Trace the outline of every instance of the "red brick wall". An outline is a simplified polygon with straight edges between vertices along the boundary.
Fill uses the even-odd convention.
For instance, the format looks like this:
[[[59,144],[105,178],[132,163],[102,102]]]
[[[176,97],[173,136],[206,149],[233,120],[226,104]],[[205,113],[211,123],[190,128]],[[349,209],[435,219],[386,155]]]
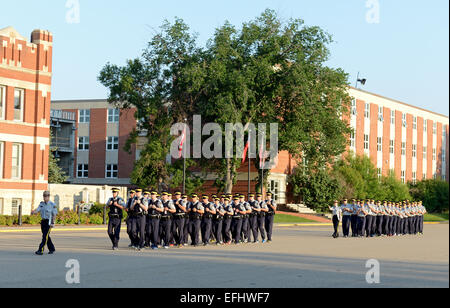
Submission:
[[[118,165],[118,178],[129,178],[133,168],[136,156],[136,146],[132,145],[131,154],[129,154],[123,150],[130,133],[136,126],[136,120],[134,116],[136,109],[130,109],[128,110],[122,110],[120,114],[119,123],[119,132]]]
[[[106,147],[107,109],[90,109],[90,136],[89,140],[90,144],[89,153],[89,172],[88,174],[89,178],[105,178],[105,165]]]

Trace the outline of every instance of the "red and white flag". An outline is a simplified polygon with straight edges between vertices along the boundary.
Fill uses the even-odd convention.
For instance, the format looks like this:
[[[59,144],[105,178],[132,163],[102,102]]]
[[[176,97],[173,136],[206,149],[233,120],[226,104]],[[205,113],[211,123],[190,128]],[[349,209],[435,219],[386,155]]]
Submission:
[[[182,134],[180,143],[179,148],[179,158],[181,158],[183,150],[183,146],[186,139],[186,125],[185,127]]]
[[[242,162],[243,164],[246,158],[247,152],[249,148],[250,142],[250,135],[249,135],[247,143],[244,149],[242,160],[241,164]]]

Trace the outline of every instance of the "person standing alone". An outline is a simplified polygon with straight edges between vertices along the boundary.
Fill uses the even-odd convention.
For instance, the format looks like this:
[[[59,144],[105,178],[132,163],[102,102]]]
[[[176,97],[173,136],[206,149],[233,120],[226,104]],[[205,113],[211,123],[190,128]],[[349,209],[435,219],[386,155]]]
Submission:
[[[49,200],[50,198],[50,194],[47,190],[43,194],[44,201],[41,202],[36,210],[31,212],[32,215],[40,212],[41,218],[41,222],[42,240],[37,251],[34,253],[37,255],[43,255],[44,247],[47,245],[49,252],[49,254],[53,254],[55,252],[55,248],[53,243],[50,237],[50,230],[54,227],[56,216],[58,212],[57,208],[55,204]]]

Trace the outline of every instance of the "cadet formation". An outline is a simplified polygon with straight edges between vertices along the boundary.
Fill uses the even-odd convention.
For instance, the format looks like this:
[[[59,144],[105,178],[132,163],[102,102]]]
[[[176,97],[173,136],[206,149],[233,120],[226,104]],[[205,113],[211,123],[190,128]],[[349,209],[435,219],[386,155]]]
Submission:
[[[224,245],[247,243],[259,243],[260,238],[262,243],[272,241],[272,231],[276,205],[271,193],[267,193],[267,200],[263,200],[262,194],[249,194],[247,201],[245,195],[235,194],[212,195],[210,200],[209,196],[193,194],[189,197],[179,192],[172,194],[168,192],[145,191],[141,189],[131,190],[127,201],[118,196],[119,189],[112,188],[113,195],[106,204],[109,209],[109,214],[108,234],[111,240],[114,250],[118,249],[119,237],[123,215],[123,211],[127,211],[127,232],[131,242],[129,247],[138,250],[145,248],[157,249],[162,247],[166,249],[170,247],[197,246],[201,245],[206,246],[211,244]]]
[[[369,199],[365,200],[355,200],[354,198],[350,204],[345,198],[340,206],[338,201],[335,201],[333,207],[328,207],[333,214],[333,220],[334,232],[332,236],[335,238],[339,237],[338,225],[342,220],[342,226],[343,236],[346,238],[350,237],[350,229],[352,233],[351,237],[368,237],[416,235],[423,235],[423,230],[424,216],[426,210],[421,201],[417,202],[403,201],[404,202],[377,201]]]

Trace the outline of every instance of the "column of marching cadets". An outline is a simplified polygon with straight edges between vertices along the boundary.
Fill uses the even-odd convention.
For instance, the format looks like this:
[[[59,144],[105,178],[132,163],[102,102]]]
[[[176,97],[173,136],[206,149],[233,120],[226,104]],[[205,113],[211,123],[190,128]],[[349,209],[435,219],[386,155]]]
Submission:
[[[119,188],[112,188],[113,197],[108,200],[106,205],[109,209],[108,233],[113,245],[113,250],[118,249],[123,212],[127,211],[127,232],[131,242],[129,247],[139,250],[146,248],[153,249],[175,247],[207,245],[214,243],[218,245],[225,245],[245,243],[259,243],[259,238],[264,243],[272,241],[272,229],[277,206],[272,197],[272,193],[267,193],[267,199],[263,200],[263,194],[249,194],[247,202],[244,194],[234,194],[212,195],[210,200],[208,195],[201,195],[193,194],[189,197],[176,191],[174,200],[171,193],[167,192],[145,191],[141,189],[131,190],[127,203],[119,195]]]
[[[350,228],[352,232],[352,237],[375,237],[388,236],[423,235],[424,216],[427,212],[421,201],[417,202],[411,202],[408,200],[400,202],[382,201],[375,202],[373,199],[361,200],[352,199],[351,204],[345,198],[341,204],[336,200],[333,206],[329,208],[333,215],[333,220],[334,232],[332,236],[335,238],[339,237],[338,227],[342,220],[342,226],[343,236],[346,238],[350,236]]]

